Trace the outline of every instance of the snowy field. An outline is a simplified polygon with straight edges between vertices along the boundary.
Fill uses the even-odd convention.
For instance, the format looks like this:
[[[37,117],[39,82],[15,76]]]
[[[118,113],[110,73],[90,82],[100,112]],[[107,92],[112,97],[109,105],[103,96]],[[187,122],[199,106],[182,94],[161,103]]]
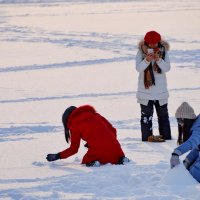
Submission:
[[[200,4],[200,0],[167,0],[163,1],[151,0],[114,1],[98,0],[73,1],[61,0],[0,0],[0,149],[0,199],[5,200],[71,199],[114,200],[200,200],[200,185],[189,174],[182,165],[171,170],[169,164],[170,154],[176,146],[177,132],[176,120],[174,116],[176,108],[184,101],[188,101],[193,107],[197,114],[200,113]],[[135,69],[135,58],[138,43],[148,30],[158,30],[171,45],[170,57],[172,68],[167,75],[170,95],[169,104],[169,111],[173,140],[162,143],[142,143],[140,129],[140,108],[136,101],[137,78],[138,74]],[[65,160],[49,163],[45,159],[47,153],[56,153],[68,147],[65,141],[61,119],[62,114],[69,105],[79,106],[89,104],[95,107],[97,111],[108,119],[118,129],[118,138],[127,157],[131,158],[131,163],[123,166],[107,165],[96,168],[88,168],[80,164],[82,157],[86,152],[83,143],[77,154]],[[154,120],[154,135],[158,134],[156,114]]]

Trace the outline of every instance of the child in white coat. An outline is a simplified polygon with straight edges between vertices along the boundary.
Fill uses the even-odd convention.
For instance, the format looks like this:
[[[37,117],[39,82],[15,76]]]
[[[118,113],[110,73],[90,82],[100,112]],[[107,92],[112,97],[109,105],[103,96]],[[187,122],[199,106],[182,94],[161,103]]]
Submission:
[[[137,95],[137,101],[140,105],[141,109],[141,117],[140,124],[141,122],[142,141],[162,142],[166,139],[171,139],[171,132],[168,111],[168,98],[169,96],[167,88],[167,84],[166,73],[171,69],[168,53],[169,48],[169,44],[161,39],[161,35],[155,31],[148,31],[143,40],[139,44],[139,49],[136,58],[136,69],[139,73]],[[154,107],[154,105],[156,110],[158,118],[159,132],[159,137],[154,137],[153,133],[152,122]]]

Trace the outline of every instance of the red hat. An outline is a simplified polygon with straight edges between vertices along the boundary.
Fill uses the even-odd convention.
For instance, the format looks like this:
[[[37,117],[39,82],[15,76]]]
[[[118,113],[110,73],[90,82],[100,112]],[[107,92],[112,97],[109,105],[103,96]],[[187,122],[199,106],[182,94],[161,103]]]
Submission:
[[[147,32],[144,38],[144,41],[150,44],[155,44],[159,42],[160,42],[161,38],[161,36],[158,32],[154,31],[151,31]]]

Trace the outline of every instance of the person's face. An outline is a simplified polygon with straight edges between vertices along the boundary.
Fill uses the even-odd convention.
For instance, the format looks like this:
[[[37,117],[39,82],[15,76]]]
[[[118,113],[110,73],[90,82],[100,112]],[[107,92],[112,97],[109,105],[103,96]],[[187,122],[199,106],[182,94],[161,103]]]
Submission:
[[[150,48],[154,48],[153,49],[158,47],[158,43],[154,44],[148,44],[149,49]]]

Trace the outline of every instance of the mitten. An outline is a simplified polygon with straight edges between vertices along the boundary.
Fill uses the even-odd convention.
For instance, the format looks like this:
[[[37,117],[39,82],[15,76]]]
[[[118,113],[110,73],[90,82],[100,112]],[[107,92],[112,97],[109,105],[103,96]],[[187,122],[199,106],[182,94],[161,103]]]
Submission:
[[[173,154],[172,155],[172,156],[170,160],[171,168],[175,167],[176,165],[180,164],[179,156],[176,154],[177,155]]]
[[[188,170],[191,164],[188,158],[185,158],[185,160],[183,160],[183,163],[186,169]]]
[[[89,146],[87,142],[84,146],[84,147],[89,148]]]
[[[175,167],[176,165],[180,164],[179,156],[183,154],[178,150],[176,148],[172,154],[170,161],[171,168]]]
[[[182,155],[181,151],[180,151],[177,149],[176,148],[172,154],[172,156],[170,160],[171,168],[175,167],[176,165],[180,164],[179,156]]]
[[[46,158],[48,162],[49,160],[49,162],[54,161],[60,159],[60,157],[59,153],[55,154],[48,154]]]

